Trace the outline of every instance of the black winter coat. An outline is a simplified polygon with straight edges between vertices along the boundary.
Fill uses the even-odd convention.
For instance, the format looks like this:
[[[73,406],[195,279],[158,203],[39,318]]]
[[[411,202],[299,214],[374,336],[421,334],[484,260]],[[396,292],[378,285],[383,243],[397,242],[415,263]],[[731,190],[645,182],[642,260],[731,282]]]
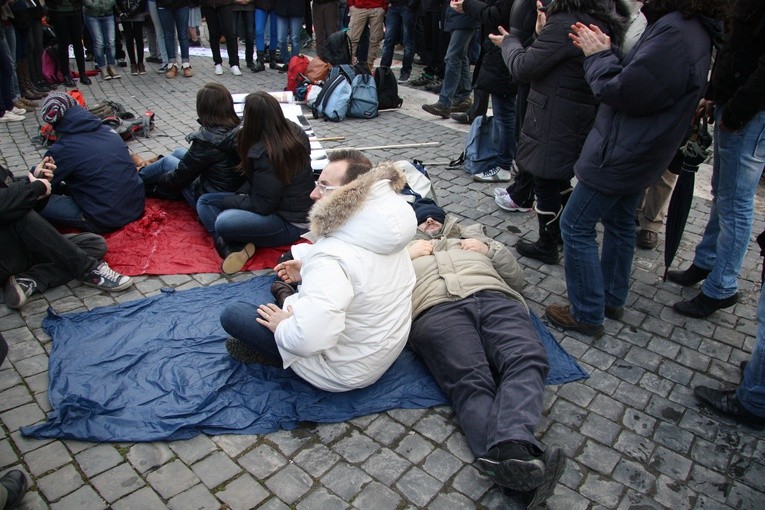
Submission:
[[[38,199],[46,193],[46,188],[44,184],[38,181],[30,183],[26,177],[21,179],[15,179],[10,171],[0,164],[0,224],[13,221],[22,217],[45,202]]]
[[[680,12],[670,12],[649,25],[630,53],[620,61],[619,56],[611,51],[599,52],[585,59],[585,76],[600,104],[593,128],[588,136],[575,169],[578,181],[597,191],[609,195],[623,195],[637,193],[652,185],[663,173],[686,135],[706,82],[711,57],[712,39],[707,29],[698,18],[684,19]]]
[[[313,204],[310,195],[315,186],[310,161],[294,176],[290,184],[285,184],[278,178],[262,143],[257,143],[250,148],[248,155],[251,161],[253,173],[250,182],[250,195],[238,194],[225,198],[222,204],[223,209],[241,209],[251,211],[262,215],[277,214],[287,221],[293,223],[308,223],[308,212]],[[310,155],[310,141],[301,127],[293,123],[293,129],[305,147],[306,153]]]
[[[479,71],[475,87],[492,94],[506,96],[515,94],[516,87],[512,85],[509,71],[503,60],[501,50],[488,39],[488,35],[492,33],[498,33],[497,27],[502,26],[505,30],[509,28],[508,22],[513,0],[489,0],[485,2],[478,0],[464,0],[463,7],[465,14],[481,22],[482,26],[482,53]]]
[[[156,0],[157,6],[163,8],[172,10],[176,10],[185,7],[189,7],[191,4],[190,0]]]
[[[238,167],[240,160],[237,150],[237,136],[240,126],[234,128],[216,127],[209,129],[203,127],[199,130],[187,136],[186,140],[191,144],[188,151],[181,160],[178,166],[174,171],[164,174],[158,184],[164,188],[175,191],[180,191],[193,183],[193,188],[196,198],[206,193],[217,192],[235,192],[241,189],[246,182],[245,177],[239,172]]]
[[[572,23],[581,22],[586,25],[595,24],[603,31],[613,35],[616,30],[623,32],[623,28],[615,17],[605,22],[589,13],[575,12],[558,12],[550,15],[545,26],[533,43],[525,49],[519,39],[513,36],[506,37],[502,46],[502,53],[510,72],[515,79],[530,84],[526,113],[520,135],[516,160],[519,169],[544,179],[567,180],[574,176],[574,165],[592,125],[597,109],[597,102],[584,76],[582,51],[574,46],[569,37]]]
[[[255,8],[259,10],[270,11],[274,6],[276,2],[275,0],[254,0]]]
[[[721,51],[716,58],[709,90],[706,97],[720,103],[724,103],[722,119],[725,126],[733,130],[738,130],[750,121],[754,115],[765,109],[765,3],[761,0],[737,0],[734,7],[732,28]]]

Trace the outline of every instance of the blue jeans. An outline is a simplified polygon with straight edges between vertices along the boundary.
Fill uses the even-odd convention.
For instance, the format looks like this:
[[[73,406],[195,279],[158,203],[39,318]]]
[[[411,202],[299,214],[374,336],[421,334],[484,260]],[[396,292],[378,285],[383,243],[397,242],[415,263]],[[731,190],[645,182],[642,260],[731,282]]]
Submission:
[[[513,161],[517,152],[517,144],[515,134],[515,98],[491,95],[492,107],[494,119],[493,123],[496,135],[496,139],[500,149],[498,164],[503,169],[511,169]]]
[[[57,225],[62,225],[79,229],[85,231],[100,234],[106,233],[115,230],[98,225],[92,221],[85,218],[82,210],[72,197],[65,195],[61,195],[51,194],[45,207],[40,211],[40,215],[50,222]]]
[[[146,166],[139,171],[139,176],[146,185],[152,185],[158,183],[163,175],[174,171],[178,168],[180,161],[189,150],[185,148],[177,148],[171,154],[157,160],[157,161]],[[198,198],[193,190],[193,183],[182,189],[180,193],[190,206],[196,209],[196,202]]]
[[[446,52],[444,78],[438,103],[449,108],[455,103],[459,102],[470,96],[471,90],[471,84],[470,65],[468,55],[468,49],[475,30],[452,30],[449,45]]]
[[[157,10],[162,27],[168,60],[172,64],[176,59],[175,33],[177,33],[178,40],[180,45],[181,58],[183,63],[189,63],[189,48],[188,29],[189,7],[182,7],[175,9],[168,9],[158,6]]]
[[[238,209],[222,209],[222,200],[234,194],[229,192],[206,193],[197,200],[197,213],[204,226],[210,234],[220,236],[227,242],[252,243],[260,247],[273,247],[282,246],[296,241],[306,230],[295,226],[276,214],[263,215],[249,211]]]
[[[274,334],[267,328],[254,320],[259,317],[256,305],[242,302],[236,302],[229,305],[222,311],[220,321],[222,326],[227,333],[233,337],[240,340],[256,351],[272,359],[284,363],[276,345]]]
[[[115,27],[114,18],[112,15],[96,17],[86,15],[85,18],[86,25],[93,39],[95,63],[100,67],[107,65],[111,66],[116,65],[114,48],[115,36]]]
[[[166,51],[164,34],[159,16],[157,7],[156,0],[148,0],[148,9],[152,23],[154,27],[155,31],[158,50],[163,64],[168,64],[167,49]],[[176,45],[174,41],[172,45]]]
[[[267,19],[270,19],[269,35],[269,50],[274,53],[276,49],[276,43],[278,39],[277,30],[277,18],[272,12],[261,9],[256,9],[255,14],[255,41],[258,54],[262,56],[265,49],[265,32]]]
[[[390,5],[387,11],[385,23],[386,23],[386,29],[381,60],[381,66],[390,67],[392,62],[394,47],[399,40],[402,40],[404,47],[404,52],[401,73],[411,73],[415,50],[415,25],[416,13],[411,9],[405,6]]]
[[[299,55],[302,47],[301,40],[301,35],[303,18],[299,17],[290,17],[288,18],[277,16],[277,25],[278,43],[281,53],[283,63],[288,64],[292,56]],[[288,45],[287,47],[288,31],[291,46],[291,50],[288,55]]]
[[[765,291],[761,291],[757,313],[757,324],[756,343],[750,360],[744,372],[742,381],[737,390],[737,396],[742,405],[751,412],[761,417],[765,417]]]
[[[630,195],[607,195],[594,190],[579,182],[574,189],[564,210],[560,222],[564,246],[566,284],[573,317],[581,323],[594,325],[602,324],[604,317],[604,307],[621,307],[625,304],[628,291],[636,237],[635,218],[637,205],[643,190]],[[602,254],[599,258],[595,226],[600,221],[604,227]]]
[[[701,241],[696,249],[694,264],[701,268],[711,270],[701,287],[703,294],[716,299],[724,299],[737,293],[737,278],[749,245],[754,213],[754,197],[765,161],[765,111],[760,111],[739,131],[731,133],[719,129],[722,107],[718,107],[715,113],[716,120],[714,136],[714,159],[712,181],[713,202],[708,223]]]

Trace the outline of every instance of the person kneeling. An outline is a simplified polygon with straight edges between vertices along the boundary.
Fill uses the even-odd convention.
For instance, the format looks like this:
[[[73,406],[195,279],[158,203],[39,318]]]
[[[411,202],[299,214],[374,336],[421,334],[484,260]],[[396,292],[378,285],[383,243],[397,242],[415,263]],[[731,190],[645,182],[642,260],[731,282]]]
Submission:
[[[545,448],[533,435],[541,416],[545,378],[549,369],[546,352],[531,322],[528,308],[519,291],[524,284],[522,270],[505,245],[486,237],[480,225],[462,227],[431,200],[424,199],[413,204],[417,216],[418,234],[408,248],[417,279],[413,294],[413,321],[409,341],[451,401],[470,448],[476,457],[478,466],[510,497],[529,508],[539,505],[550,496],[565,467],[565,458],[560,448]]]

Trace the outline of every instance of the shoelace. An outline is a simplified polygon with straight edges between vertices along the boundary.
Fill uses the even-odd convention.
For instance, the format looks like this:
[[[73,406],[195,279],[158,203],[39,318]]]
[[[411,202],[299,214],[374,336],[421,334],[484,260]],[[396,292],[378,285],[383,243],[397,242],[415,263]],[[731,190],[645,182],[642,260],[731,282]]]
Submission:
[[[113,281],[117,281],[121,278],[120,274],[116,272],[104,263],[98,268],[98,274],[104,278]]]

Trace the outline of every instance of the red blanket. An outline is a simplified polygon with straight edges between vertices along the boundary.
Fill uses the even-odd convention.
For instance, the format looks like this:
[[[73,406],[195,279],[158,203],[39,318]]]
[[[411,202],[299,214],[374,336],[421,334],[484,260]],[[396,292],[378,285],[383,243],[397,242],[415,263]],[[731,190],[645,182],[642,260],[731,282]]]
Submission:
[[[205,273],[219,273],[221,269],[221,259],[216,252],[212,239],[197,219],[195,211],[184,201],[147,199],[143,217],[119,230],[104,236],[107,240],[108,250],[105,260],[116,271],[131,276],[150,274],[161,275]],[[254,270],[272,268],[281,254],[289,249],[289,245],[277,248],[257,248],[254,256],[246,265],[245,270]]]

